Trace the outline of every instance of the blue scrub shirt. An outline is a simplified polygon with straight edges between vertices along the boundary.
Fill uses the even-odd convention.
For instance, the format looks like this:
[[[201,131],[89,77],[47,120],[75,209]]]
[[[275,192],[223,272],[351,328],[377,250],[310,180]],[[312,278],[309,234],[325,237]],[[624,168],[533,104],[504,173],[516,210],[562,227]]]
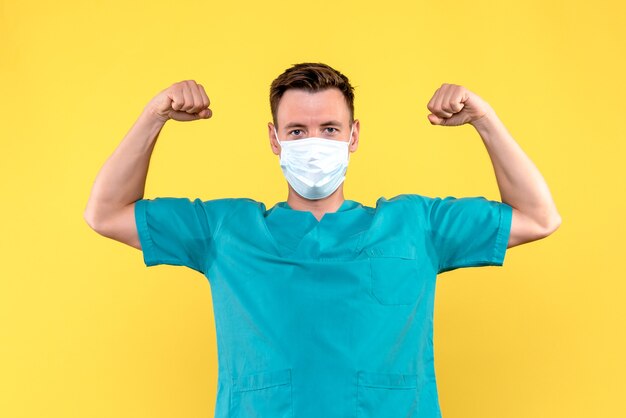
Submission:
[[[248,198],[230,198],[207,200],[167,197],[137,200],[135,208],[136,222],[146,267],[162,264],[185,266],[204,274],[211,287],[218,348],[218,390],[215,408],[215,418],[259,417],[264,418],[355,418],[441,417],[434,368],[433,335],[434,294],[437,274],[462,267],[503,265],[513,212],[510,205],[480,197],[434,198],[413,194],[404,194],[388,199],[380,197],[373,208],[347,199],[336,212],[326,213],[319,222],[311,212],[294,210],[284,201],[267,210],[264,204]]]

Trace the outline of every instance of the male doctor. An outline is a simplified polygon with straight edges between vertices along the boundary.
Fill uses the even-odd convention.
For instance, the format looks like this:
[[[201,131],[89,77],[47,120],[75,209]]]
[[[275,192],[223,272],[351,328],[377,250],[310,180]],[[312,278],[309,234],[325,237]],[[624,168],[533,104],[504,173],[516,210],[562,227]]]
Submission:
[[[210,103],[203,86],[190,79],[176,83],[154,97],[97,175],[84,215],[89,226],[102,235],[142,250],[145,265],[169,264],[189,267],[206,276],[212,290],[218,349],[218,390],[214,417],[380,418],[403,417],[435,418],[441,416],[434,369],[433,316],[436,276],[460,267],[502,266],[507,248],[547,237],[559,227],[561,220],[547,186],[539,171],[516,143],[489,104],[463,86],[444,83],[427,103],[429,123],[444,126],[470,124],[478,131],[492,162],[503,202],[488,200],[482,197],[444,198],[407,194],[378,199],[374,208],[344,198],[343,185],[350,155],[358,149],[360,122],[354,118],[353,89],[345,75],[323,63],[300,63],[287,69],[271,83],[270,100],[273,121],[268,124],[269,146],[278,159],[288,187],[287,200],[267,209],[263,203],[246,197],[207,200],[170,197],[143,199],[149,161],[160,131],[167,120],[188,121],[211,118]]]

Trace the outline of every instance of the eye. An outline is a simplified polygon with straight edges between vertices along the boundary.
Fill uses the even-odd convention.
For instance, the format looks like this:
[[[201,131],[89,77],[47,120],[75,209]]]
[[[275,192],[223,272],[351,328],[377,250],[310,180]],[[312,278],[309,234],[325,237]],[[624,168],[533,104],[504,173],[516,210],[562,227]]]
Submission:
[[[302,131],[299,129],[295,129],[291,131],[288,133],[291,135],[299,136],[300,135]]]
[[[327,132],[332,134],[337,132],[337,129],[333,127],[328,127],[324,129],[331,130],[333,131],[329,131]]]

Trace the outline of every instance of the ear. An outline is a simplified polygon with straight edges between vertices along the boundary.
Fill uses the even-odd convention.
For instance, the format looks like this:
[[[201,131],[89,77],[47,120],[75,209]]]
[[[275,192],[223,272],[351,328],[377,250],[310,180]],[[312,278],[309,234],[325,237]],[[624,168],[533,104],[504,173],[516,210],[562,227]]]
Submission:
[[[360,122],[358,119],[355,119],[353,124],[352,139],[351,137],[352,142],[350,145],[349,150],[350,152],[354,152],[357,150],[359,142]]]
[[[272,122],[268,122],[268,134],[272,151],[275,155],[280,155],[280,151],[281,149],[279,144],[278,143],[274,130],[274,126]]]

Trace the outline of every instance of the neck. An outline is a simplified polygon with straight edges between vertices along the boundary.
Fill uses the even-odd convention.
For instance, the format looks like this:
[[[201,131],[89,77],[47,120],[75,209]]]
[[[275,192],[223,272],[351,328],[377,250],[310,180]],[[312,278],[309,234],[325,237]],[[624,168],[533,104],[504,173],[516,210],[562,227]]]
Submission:
[[[323,217],[325,213],[336,212],[343,203],[345,201],[343,193],[343,184],[341,184],[337,190],[327,197],[319,200],[310,200],[298,195],[289,185],[289,192],[287,202],[292,209],[302,211],[309,211],[315,216],[318,221]]]

